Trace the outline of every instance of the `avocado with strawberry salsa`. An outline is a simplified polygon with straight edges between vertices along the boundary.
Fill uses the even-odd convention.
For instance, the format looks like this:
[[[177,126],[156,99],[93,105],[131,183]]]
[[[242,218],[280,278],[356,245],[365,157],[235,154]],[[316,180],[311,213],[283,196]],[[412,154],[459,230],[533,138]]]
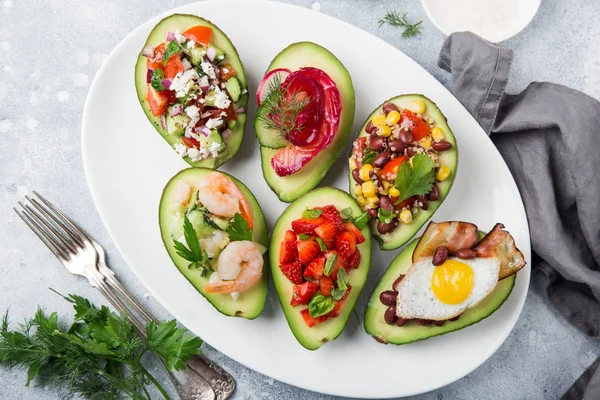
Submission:
[[[338,337],[343,330],[366,281],[371,259],[371,242],[367,216],[347,193],[334,188],[325,187],[314,190],[292,203],[283,213],[276,223],[271,236],[269,251],[271,271],[279,299],[292,332],[301,345],[310,350],[315,350],[325,343]]]
[[[312,42],[302,42],[292,44],[279,53],[270,64],[257,92],[258,111],[254,123],[256,134],[260,144],[262,168],[265,179],[270,187],[282,201],[291,202],[315,188],[340,154],[349,136],[354,118],[354,91],[350,75],[342,63],[328,50]]]
[[[217,168],[236,154],[241,144],[246,120],[247,86],[244,70],[236,50],[230,40],[217,26],[202,18],[191,15],[175,14],[160,21],[150,34],[138,58],[135,69],[135,81],[138,98],[146,115],[156,129],[176,152],[190,165],[198,167]]]
[[[458,153],[456,140],[444,116],[434,102],[422,95],[411,94],[398,96],[386,101],[369,116],[353,145],[349,160],[350,176],[350,192],[370,217],[374,235],[383,250],[395,249],[407,243],[431,217],[445,199],[455,178],[458,162]]]

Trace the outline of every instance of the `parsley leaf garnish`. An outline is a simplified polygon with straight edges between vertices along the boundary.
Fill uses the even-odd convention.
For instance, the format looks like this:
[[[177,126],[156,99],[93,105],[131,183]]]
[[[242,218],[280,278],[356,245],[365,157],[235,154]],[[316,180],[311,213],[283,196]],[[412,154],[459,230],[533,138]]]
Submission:
[[[249,227],[247,221],[238,213],[236,213],[230,225],[227,230],[227,232],[231,241],[252,241],[252,232]]]
[[[427,154],[419,153],[412,157],[412,166],[406,162],[402,164],[398,172],[395,183],[395,187],[400,191],[400,199],[394,204],[398,204],[402,201],[416,195],[425,195],[431,191],[435,180],[435,165],[432,159]]]
[[[169,370],[173,369],[180,370],[185,369],[185,363],[189,358],[191,354],[194,354],[202,343],[200,339],[187,333],[187,330],[178,328],[175,319],[157,324],[153,320],[146,327],[147,338],[146,343],[148,349],[152,351],[164,359]]]
[[[206,251],[201,248],[197,234],[187,215],[185,215],[183,227],[184,229],[184,236],[187,246],[176,240],[174,240],[174,247],[178,255],[190,262],[189,268],[200,268],[205,264],[208,259],[208,255]]]

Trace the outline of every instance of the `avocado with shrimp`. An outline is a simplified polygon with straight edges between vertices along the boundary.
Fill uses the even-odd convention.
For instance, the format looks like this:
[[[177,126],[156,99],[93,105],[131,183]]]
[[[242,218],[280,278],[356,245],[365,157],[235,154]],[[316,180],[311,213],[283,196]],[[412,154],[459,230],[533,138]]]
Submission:
[[[254,319],[261,313],[267,296],[268,260],[265,254],[267,245],[267,229],[262,211],[255,197],[243,183],[228,174],[204,168],[190,168],[179,172],[165,185],[159,207],[159,223],[162,239],[169,256],[177,268],[194,287],[204,297],[223,315]]]

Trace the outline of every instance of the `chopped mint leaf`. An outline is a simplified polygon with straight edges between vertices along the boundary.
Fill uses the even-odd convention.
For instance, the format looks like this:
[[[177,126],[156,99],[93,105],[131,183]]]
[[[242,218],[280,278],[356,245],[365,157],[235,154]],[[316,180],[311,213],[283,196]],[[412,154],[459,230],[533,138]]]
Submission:
[[[327,314],[332,311],[335,305],[335,302],[332,297],[322,295],[321,293],[317,293],[311,300],[308,305],[308,309],[310,314],[312,318],[316,318]]]
[[[322,210],[314,209],[307,209],[303,212],[302,217],[303,218],[310,219],[314,219],[317,218],[322,214]]]
[[[325,276],[329,276],[331,273],[335,265],[337,258],[337,254],[331,254],[327,259],[324,267],[324,271],[323,272]]]

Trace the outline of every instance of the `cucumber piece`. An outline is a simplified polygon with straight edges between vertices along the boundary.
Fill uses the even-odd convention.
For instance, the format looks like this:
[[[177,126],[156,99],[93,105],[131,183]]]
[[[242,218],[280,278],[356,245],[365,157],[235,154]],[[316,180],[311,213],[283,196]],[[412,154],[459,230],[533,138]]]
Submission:
[[[187,206],[187,212],[189,213],[197,208],[198,198],[198,191],[194,191],[191,196],[189,202]]]
[[[190,118],[186,115],[182,115],[172,116],[167,112],[166,119],[167,131],[169,135],[182,136],[185,132],[186,125],[190,122]]]
[[[217,229],[221,229],[219,230],[226,231],[229,227],[229,222],[226,220],[216,216],[212,215],[210,216],[206,215],[206,219],[207,223],[208,223]]]
[[[234,129],[237,123],[237,121],[235,120],[229,120],[228,122],[227,120],[227,125],[229,129]]]
[[[225,59],[226,55],[226,53],[222,50],[215,46],[211,45],[210,47],[214,48],[216,51],[216,52],[213,63],[218,64]]]
[[[239,80],[235,77],[230,77],[225,83],[225,87],[227,91],[231,97],[234,103],[239,101],[241,94],[242,89]]]
[[[263,103],[257,112],[257,117],[255,118],[254,125],[256,135],[259,142],[260,146],[272,149],[278,149],[287,146],[290,142],[282,135],[281,131],[266,128],[262,120],[258,116],[262,113],[266,103]]]
[[[200,65],[203,59],[203,57],[206,53],[206,48],[199,46],[201,47],[195,47],[189,51],[190,59],[191,63],[195,66]]]
[[[198,238],[205,238],[211,236],[216,229],[210,223],[206,222],[205,215],[203,212],[196,210],[190,212],[187,216],[195,230]]]
[[[223,146],[223,139],[221,135],[219,134],[217,130],[211,130],[211,132],[207,137],[201,136],[199,141],[201,148],[210,148],[211,144],[213,143],[217,143],[221,144],[221,148],[219,149],[219,153],[223,151],[224,147]]]
[[[182,54],[183,50],[180,44],[177,42],[173,40],[174,41],[170,41],[163,55],[162,64],[166,65],[167,61],[175,54]]]

